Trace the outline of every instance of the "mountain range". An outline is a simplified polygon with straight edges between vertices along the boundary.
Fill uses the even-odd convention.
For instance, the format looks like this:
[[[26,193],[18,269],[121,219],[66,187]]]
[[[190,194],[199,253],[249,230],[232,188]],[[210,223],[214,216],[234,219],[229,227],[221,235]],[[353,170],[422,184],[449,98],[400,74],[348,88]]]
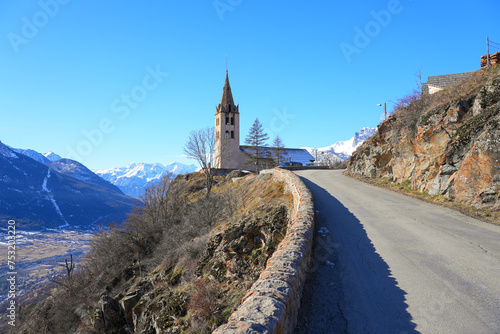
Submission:
[[[127,195],[138,198],[144,193],[146,187],[159,181],[166,174],[170,172],[174,177],[179,174],[185,174],[193,172],[198,168],[194,165],[187,165],[180,163],[174,162],[166,165],[159,163],[132,163],[125,167],[100,170],[96,170],[93,172],[106,180],[117,186]]]
[[[34,150],[12,148],[0,142],[0,204],[2,208],[0,218],[18,220],[24,228],[31,229],[51,228],[65,226],[87,228],[96,224],[123,220],[133,207],[140,205],[139,199],[148,186],[157,182],[166,174],[170,172],[173,176],[194,172],[198,166],[174,162],[166,165],[159,163],[133,163],[123,167],[91,171],[79,162],[64,158],[52,152],[42,154]],[[325,148],[305,148],[314,156],[319,156],[318,161],[343,161],[349,158],[360,145],[375,133],[378,129],[365,127],[358,131],[350,140],[337,142]]]
[[[329,146],[321,148],[316,148],[304,147],[309,153],[315,157],[317,157],[317,161],[321,163],[325,160],[332,160],[343,161],[347,160],[362,143],[372,136],[377,132],[377,128],[365,127],[356,132],[354,136],[348,140],[344,141],[339,141]]]
[[[132,197],[139,198],[143,194],[146,187],[160,180],[166,173],[171,172],[174,176],[194,172],[198,167],[194,165],[187,165],[180,163],[175,162],[165,165],[158,163],[132,163],[125,167],[98,170],[94,170],[94,173],[115,185],[127,195]],[[356,132],[354,136],[346,141],[339,141],[327,147],[315,149],[316,148],[304,148],[315,157],[315,150],[322,153],[318,159],[320,162],[325,159],[329,160],[333,159],[339,161],[347,160],[360,145],[378,130],[375,128],[365,127]]]
[[[20,149],[11,147],[7,145],[4,146],[6,146],[13,151],[17,153],[20,153],[33,159],[39,162],[44,163],[52,162],[61,159],[61,156],[58,155],[53,152],[50,152],[43,154],[40,153],[31,149]]]
[[[170,172],[174,177],[180,174],[185,174],[193,172],[198,169],[196,165],[188,165],[176,162],[164,165],[160,163],[133,163],[123,167],[98,170],[91,171],[82,164],[76,161],[62,158],[54,152],[40,153],[31,149],[19,149],[5,145],[14,152],[22,154],[48,166],[57,171],[71,176],[82,181],[95,183],[108,188],[111,184],[116,186],[126,195],[139,199],[149,185],[153,184],[159,181],[166,173]]]
[[[50,161],[47,157],[32,150],[23,150],[19,153],[0,142],[0,206],[2,210],[0,214],[1,219],[15,219],[17,229],[36,229],[68,227],[87,229],[113,221],[122,221],[134,207],[139,206],[140,202],[123,194],[117,187],[95,175],[84,166],[75,161],[67,159],[60,159],[56,161]]]

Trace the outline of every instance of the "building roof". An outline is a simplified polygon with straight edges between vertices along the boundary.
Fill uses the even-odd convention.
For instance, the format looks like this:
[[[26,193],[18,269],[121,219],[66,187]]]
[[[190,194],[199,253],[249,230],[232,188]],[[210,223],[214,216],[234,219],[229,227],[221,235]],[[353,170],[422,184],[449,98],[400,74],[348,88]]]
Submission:
[[[226,77],[223,89],[223,91],[220,103],[218,109],[219,110],[223,112],[228,112],[232,111],[233,112],[236,110],[234,102],[228,77],[228,72],[226,69]]]
[[[445,75],[433,76],[429,76],[428,79],[427,84],[430,85],[441,88],[445,88],[450,86],[470,77],[471,76],[473,72],[467,72],[463,73],[451,74]]]
[[[283,152],[286,161],[290,161],[299,162],[305,165],[306,164],[312,162],[310,161],[314,161],[314,157],[305,149],[289,148],[285,148]],[[251,146],[240,146],[240,149],[245,152],[250,154],[251,152]],[[266,151],[271,152],[272,148],[273,147],[263,147]]]

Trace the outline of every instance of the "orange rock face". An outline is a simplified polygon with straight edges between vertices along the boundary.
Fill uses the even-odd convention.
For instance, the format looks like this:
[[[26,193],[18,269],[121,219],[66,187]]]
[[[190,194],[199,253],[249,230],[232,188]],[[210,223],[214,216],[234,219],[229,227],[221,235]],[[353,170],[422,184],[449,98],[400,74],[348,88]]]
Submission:
[[[496,65],[500,64],[500,52],[496,52],[496,53],[490,55],[490,65]],[[481,67],[486,67],[487,65],[487,55],[483,55],[481,58]]]
[[[443,195],[455,200],[473,204],[477,207],[496,211],[500,209],[500,71],[495,71],[482,86],[473,88],[461,97],[451,97],[443,102],[442,96],[430,96],[429,99],[440,98],[440,104],[430,101],[423,103],[421,109],[409,108],[403,112],[398,112],[380,125],[377,133],[359,148],[348,161],[348,173],[374,177],[384,177],[399,183],[408,182],[412,187],[433,195]]]

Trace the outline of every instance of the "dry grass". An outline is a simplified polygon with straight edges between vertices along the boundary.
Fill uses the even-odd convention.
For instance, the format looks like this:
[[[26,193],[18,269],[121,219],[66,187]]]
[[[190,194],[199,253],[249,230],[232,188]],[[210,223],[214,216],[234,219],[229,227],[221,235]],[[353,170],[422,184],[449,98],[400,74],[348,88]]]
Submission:
[[[269,204],[286,203],[290,210],[293,204],[293,197],[291,193],[286,193],[284,183],[275,181],[273,183],[271,175],[259,174],[261,175],[251,174],[233,182],[229,181],[224,183],[220,183],[211,190],[216,194],[220,193],[229,194],[232,198],[236,209],[231,216],[230,222],[237,221],[247,214],[256,210],[264,204]],[[222,222],[215,229],[220,230],[227,228],[228,220]]]
[[[474,72],[471,78],[467,79],[436,93],[429,96],[429,107],[434,108],[454,100],[458,100],[465,99],[471,96],[475,96],[484,85],[492,78],[500,75],[500,66],[494,66],[489,69],[484,69]]]

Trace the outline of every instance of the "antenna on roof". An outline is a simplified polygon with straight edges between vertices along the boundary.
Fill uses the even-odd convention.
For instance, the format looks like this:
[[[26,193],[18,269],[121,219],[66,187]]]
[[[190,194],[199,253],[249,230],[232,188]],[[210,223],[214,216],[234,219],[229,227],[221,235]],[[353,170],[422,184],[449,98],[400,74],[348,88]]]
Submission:
[[[226,72],[228,71],[228,59],[227,58],[228,58],[226,53]]]

